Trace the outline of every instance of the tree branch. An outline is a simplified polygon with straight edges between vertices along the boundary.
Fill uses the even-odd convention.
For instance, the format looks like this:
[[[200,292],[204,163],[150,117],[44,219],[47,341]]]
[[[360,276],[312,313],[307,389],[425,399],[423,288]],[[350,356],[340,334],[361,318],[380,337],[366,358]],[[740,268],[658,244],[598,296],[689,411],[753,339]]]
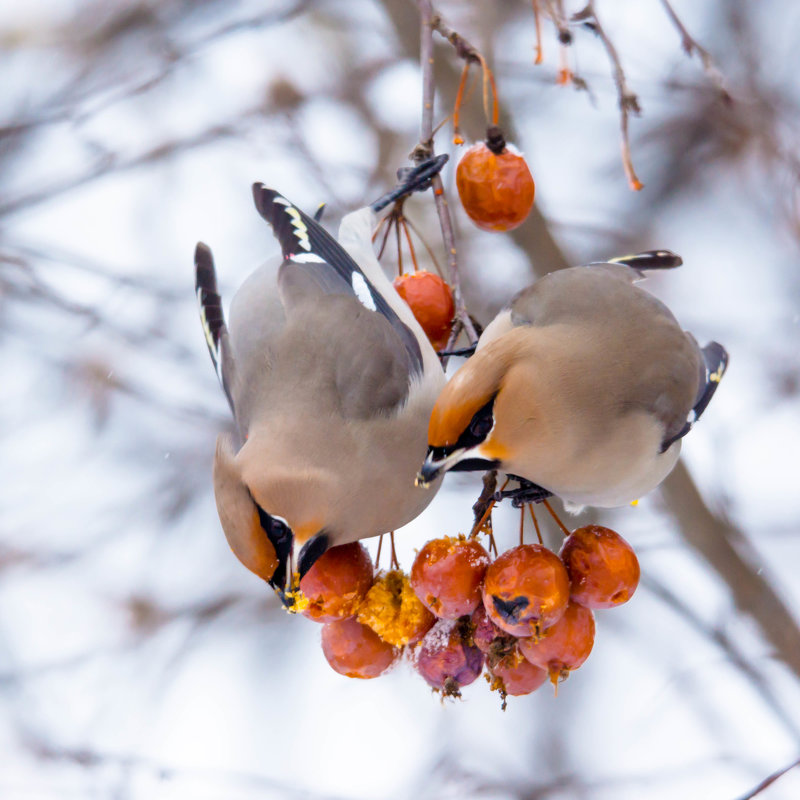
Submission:
[[[433,67],[433,31],[435,26],[442,25],[440,16],[434,14],[430,0],[417,0],[420,11],[420,53],[422,74],[423,100],[420,142],[411,157],[418,161],[430,157],[434,154],[433,141],[433,110],[435,90]],[[441,177],[437,174],[432,180],[432,185],[436,210],[438,215],[447,258],[448,282],[452,289],[456,312],[456,318],[467,334],[471,343],[477,342],[478,335],[467,311],[462,292],[455,239],[448,205]]]

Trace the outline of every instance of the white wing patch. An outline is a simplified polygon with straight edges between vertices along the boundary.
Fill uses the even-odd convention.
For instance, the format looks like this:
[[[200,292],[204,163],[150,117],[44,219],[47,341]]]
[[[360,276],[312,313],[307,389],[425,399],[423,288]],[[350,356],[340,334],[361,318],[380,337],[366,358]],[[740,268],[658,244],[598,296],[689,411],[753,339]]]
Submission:
[[[294,232],[300,246],[308,252],[312,251],[307,228],[301,217],[300,212],[295,208],[291,206],[287,206],[286,211],[291,218],[291,223],[295,230]]]
[[[357,298],[366,308],[372,311],[378,311],[371,291],[363,275],[357,272],[353,272],[351,278],[352,287]]]
[[[311,253],[303,253],[291,256],[291,260],[298,263],[326,263],[324,259],[315,253],[309,252]]]

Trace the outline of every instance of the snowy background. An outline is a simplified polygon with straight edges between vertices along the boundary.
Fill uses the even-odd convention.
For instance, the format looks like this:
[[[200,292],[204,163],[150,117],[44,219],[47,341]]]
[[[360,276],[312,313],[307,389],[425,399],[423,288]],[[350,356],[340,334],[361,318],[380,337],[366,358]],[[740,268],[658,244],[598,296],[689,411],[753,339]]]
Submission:
[[[674,0],[686,28],[714,55],[734,102],[727,106],[697,60],[687,58],[659,0],[598,0],[597,8],[644,110],[631,124],[633,159],[646,189],[630,193],[620,165],[616,93],[604,51],[591,32],[576,29],[570,63],[588,83],[589,93],[555,85],[560,56],[552,24],[543,23],[545,64],[533,67],[534,26],[530,2],[442,2],[437,8],[495,65],[505,129],[526,155],[536,181],[539,213],[511,236],[482,233],[455,210],[467,306],[483,322],[537,273],[640,249],[667,247],[683,255],[684,268],[647,281],[699,340],[718,339],[731,352],[731,368],[705,417],[686,440],[681,469],[637,507],[593,515],[633,543],[643,568],[643,584],[630,605],[597,615],[597,641],[591,659],[558,690],[510,700],[506,713],[482,681],[466,689],[463,702],[443,705],[405,664],[377,681],[350,681],[332,672],[322,656],[316,624],[284,614],[271,592],[230,554],[219,526],[210,482],[215,435],[229,423],[194,307],[192,252],[199,238],[211,245],[227,299],[252,269],[278,249],[252,205],[250,183],[263,180],[309,210],[327,201],[327,224],[385,191],[419,137],[420,86],[418,13],[414,2],[114,0],[5,0],[0,9],[0,412],[0,797],[4,800],[66,798],[290,798],[672,799],[734,800],[800,756],[800,297],[797,132],[800,128],[800,84],[796,77],[800,8],[789,0]],[[397,535],[401,564],[428,538],[467,530],[480,479],[452,474],[427,512]],[[460,64],[450,47],[437,44],[438,121],[450,113]],[[439,253],[443,252],[430,198],[419,198],[408,212]],[[762,792],[770,800],[800,798],[800,768]],[[494,517],[502,547],[517,538],[517,513],[502,507]],[[483,133],[478,90],[465,111],[465,131],[472,140]],[[439,151],[453,152],[448,124],[435,140]]]

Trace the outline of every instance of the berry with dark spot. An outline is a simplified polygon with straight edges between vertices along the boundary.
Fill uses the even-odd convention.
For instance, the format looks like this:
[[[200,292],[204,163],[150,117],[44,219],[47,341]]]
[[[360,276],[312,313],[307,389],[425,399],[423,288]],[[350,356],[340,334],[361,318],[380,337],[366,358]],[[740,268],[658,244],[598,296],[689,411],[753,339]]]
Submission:
[[[569,599],[570,583],[562,561],[542,544],[525,544],[511,549],[501,554],[488,568],[484,579],[483,600],[487,615],[501,629],[516,636],[538,636],[545,629],[556,622],[565,611]]]

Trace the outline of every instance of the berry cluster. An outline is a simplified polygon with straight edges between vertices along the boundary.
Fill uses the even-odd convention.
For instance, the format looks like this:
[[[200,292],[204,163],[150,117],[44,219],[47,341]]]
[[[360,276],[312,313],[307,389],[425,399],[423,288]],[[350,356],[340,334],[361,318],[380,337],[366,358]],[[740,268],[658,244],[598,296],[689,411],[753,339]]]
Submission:
[[[542,544],[521,544],[492,558],[475,537],[444,537],[428,541],[417,554],[409,576],[398,569],[375,573],[371,558],[361,542],[329,549],[302,579],[297,609],[308,618],[323,623],[322,649],[332,669],[348,677],[373,678],[385,673],[405,652],[419,674],[443,696],[460,696],[460,688],[475,681],[485,671],[491,688],[505,696],[530,694],[548,679],[555,685],[584,663],[593,646],[595,627],[593,609],[609,608],[624,603],[633,595],[639,580],[639,564],[631,547],[618,533],[600,526],[591,525],[574,530],[566,539],[558,556]]]

